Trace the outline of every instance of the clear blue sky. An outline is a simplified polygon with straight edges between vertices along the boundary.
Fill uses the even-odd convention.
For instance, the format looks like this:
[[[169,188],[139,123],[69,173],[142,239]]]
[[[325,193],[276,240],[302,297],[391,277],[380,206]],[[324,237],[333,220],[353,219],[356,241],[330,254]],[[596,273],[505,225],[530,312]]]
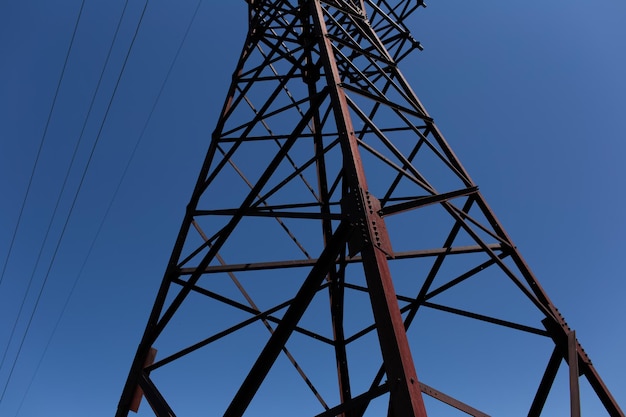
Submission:
[[[134,352],[141,335],[236,62],[246,29],[244,1],[204,1],[143,136],[142,131],[196,6],[197,1],[151,1],[104,125],[103,117],[144,3],[131,0],[63,195],[37,268],[36,261],[74,148],[80,134],[124,1],[104,2],[87,1],[0,290],[0,352],[8,351],[0,373],[0,390],[10,381],[0,405],[1,416],[77,415],[109,416],[114,413]],[[403,63],[402,70],[557,306],[565,316],[621,407],[626,408],[626,325],[624,254],[626,250],[626,139],[626,53],[626,3],[616,0],[487,1],[435,0],[413,17],[410,27],[426,48]],[[4,263],[48,117],[81,1],[26,0],[0,3],[0,261]],[[100,138],[51,270],[46,274],[95,138]],[[140,138],[139,146],[90,255],[86,257],[131,153]],[[45,280],[41,299],[9,381],[9,374],[38,293]],[[75,279],[77,285],[39,369],[34,373]],[[31,276],[32,284],[10,345],[9,338]]]

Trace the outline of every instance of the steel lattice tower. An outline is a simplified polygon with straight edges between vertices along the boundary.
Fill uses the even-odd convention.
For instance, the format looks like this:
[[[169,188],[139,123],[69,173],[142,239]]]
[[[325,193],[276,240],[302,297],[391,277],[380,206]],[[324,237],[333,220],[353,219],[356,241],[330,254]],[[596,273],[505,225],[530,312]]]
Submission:
[[[610,417],[624,416],[572,332],[540,285],[397,66],[418,44],[405,25],[405,20],[423,4],[418,0],[249,0],[249,30],[230,88],[139,348],[131,368],[116,415],[121,417],[136,409],[143,394],[157,416],[183,415],[186,403],[170,392],[181,391],[208,403],[211,409],[197,408],[189,415],[276,415],[359,416],[372,415],[426,417],[430,397],[473,416],[485,416],[490,404],[459,397],[444,386],[426,385],[416,373],[432,360],[423,346],[451,331],[438,322],[429,334],[429,319],[439,314],[497,329],[498,335],[485,344],[505,343],[501,349],[511,362],[535,362],[528,349],[541,346],[544,358],[533,386],[513,375],[524,409],[513,406],[512,415],[541,416],[562,362],[565,368],[566,391],[572,416],[580,416],[579,376],[584,376]],[[195,371],[207,378],[201,387],[195,379],[175,380],[169,370],[179,365],[186,376]],[[519,335],[534,341],[522,346],[521,356],[507,350]],[[475,301],[465,289],[473,284],[481,288]],[[462,354],[467,336],[459,332],[457,349]],[[497,385],[505,384],[505,377],[492,380]],[[297,397],[301,387],[308,397]]]

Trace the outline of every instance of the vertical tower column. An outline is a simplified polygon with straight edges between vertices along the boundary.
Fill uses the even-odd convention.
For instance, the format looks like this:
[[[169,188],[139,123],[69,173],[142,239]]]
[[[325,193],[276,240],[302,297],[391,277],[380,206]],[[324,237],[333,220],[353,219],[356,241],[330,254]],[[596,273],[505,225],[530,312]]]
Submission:
[[[322,8],[319,0],[310,0],[309,5],[314,23],[314,30],[319,40],[320,58],[323,63],[332,103],[332,108],[344,157],[344,172],[348,193],[344,198],[353,200],[348,204],[343,205],[350,210],[345,215],[358,225],[360,251],[363,259],[363,265],[379,339],[390,390],[390,407],[395,416],[406,416],[425,417],[426,413],[409,345],[391,277],[385,249],[391,248],[391,242],[382,218],[378,213],[380,206],[374,196],[370,195],[346,98],[341,86],[341,79],[324,19]]]

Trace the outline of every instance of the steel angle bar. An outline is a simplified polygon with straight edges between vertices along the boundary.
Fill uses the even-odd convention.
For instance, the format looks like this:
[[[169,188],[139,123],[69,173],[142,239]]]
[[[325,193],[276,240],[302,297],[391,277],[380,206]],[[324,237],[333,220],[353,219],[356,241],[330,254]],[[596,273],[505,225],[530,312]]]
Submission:
[[[452,227],[442,246],[443,250],[436,258],[418,294],[415,299],[419,301],[417,305],[412,310],[407,317],[405,321],[405,327],[408,328],[408,327],[415,316],[419,307],[419,305],[425,298],[431,286],[450,250],[462,226],[461,221],[457,220]],[[464,203],[463,211],[469,211],[473,204],[473,199],[469,199]]]
[[[567,333],[567,349],[568,353],[569,375],[570,399],[570,405],[571,417],[581,417],[580,393],[579,384],[579,363],[578,344],[574,330]]]
[[[365,90],[356,87],[349,83],[344,82],[340,85],[345,89],[355,93],[363,97],[390,108],[397,112],[401,112],[418,118],[427,121],[433,121],[430,117],[425,116],[419,112],[412,108],[400,105],[398,102],[388,99],[384,93],[380,92],[379,95],[371,93]],[[391,83],[387,85],[392,85]]]
[[[239,77],[238,80],[240,84],[244,82],[255,83],[258,85],[261,82],[279,81],[286,83],[293,80],[297,80],[301,79],[301,75],[295,73],[290,75],[276,75],[272,76],[268,75],[264,76],[259,76],[255,78],[251,78]],[[242,90],[238,89],[239,93]]]
[[[366,23],[364,15],[358,16],[352,16],[348,15],[347,18],[350,19],[351,25],[354,29],[354,35],[349,32],[346,28],[347,24],[343,22],[339,22],[334,15],[327,13],[334,23],[333,27],[337,28],[337,33],[329,33],[330,38],[337,42],[359,53],[359,57],[363,56],[380,61],[386,62],[390,65],[394,65],[393,59],[385,47],[383,42],[380,41],[376,33],[372,31],[369,23]],[[355,39],[355,34],[369,42],[371,46],[364,48],[360,43],[362,39]],[[372,50],[376,50],[379,54],[372,53]]]
[[[389,392],[389,387],[387,383],[382,384],[382,385],[372,388],[366,392],[324,412],[316,415],[315,417],[334,417],[344,415],[348,411],[352,410],[365,404],[376,398]]]
[[[502,236],[497,234],[497,228],[495,233],[483,225],[478,221],[471,216],[470,216],[468,212],[463,211],[459,209],[454,205],[450,205],[451,208],[457,212],[459,216],[473,224],[484,232],[508,247],[512,249],[514,246],[506,236]]]
[[[392,19],[387,13],[383,11],[377,3],[369,0],[365,1],[373,8],[374,12],[370,14],[369,19],[371,22],[372,29],[377,33],[381,41],[385,42],[386,34],[391,33],[395,30],[399,34],[406,34],[411,35],[407,28],[402,26],[399,24],[400,19],[396,17],[396,20]],[[384,22],[389,29],[385,32],[381,32],[381,27]],[[380,20],[376,21],[377,16],[381,16]]]
[[[419,118],[427,122],[433,122],[432,118],[426,114],[407,92],[397,85],[392,76],[386,74],[391,71],[394,75],[399,73],[395,67],[390,67],[389,71],[379,67],[375,61],[371,61],[372,65],[376,67],[376,74],[383,74],[380,76],[386,80],[385,87],[394,87],[394,91],[400,95],[408,104],[413,105],[416,111],[412,111],[406,110],[407,113],[415,114]],[[380,89],[370,77],[366,75],[366,72],[356,67],[349,57],[345,56],[341,50],[336,49],[336,53],[343,59],[342,63],[350,67],[356,73],[362,76],[361,80],[365,83],[375,92],[381,97],[385,97],[387,95],[382,93]],[[389,103],[396,102],[391,100],[377,99]],[[359,94],[366,96],[361,90]],[[406,109],[405,105],[402,109]],[[378,77],[375,81],[378,81]],[[396,103],[398,107],[400,106]]]
[[[426,415],[421,395],[417,386],[417,376],[402,323],[402,319],[396,302],[391,302],[391,296],[394,292],[385,253],[374,247],[373,240],[375,225],[374,216],[369,215],[366,208],[370,202],[367,190],[367,184],[360,160],[358,148],[354,134],[345,95],[339,87],[340,77],[334,56],[332,43],[327,37],[327,31],[320,3],[316,0],[309,2],[310,11],[319,40],[320,54],[324,65],[327,83],[331,87],[329,91],[338,130],[343,140],[344,168],[348,185],[356,204],[362,208],[356,212],[357,219],[367,225],[361,230],[365,235],[369,236],[361,249],[365,278],[371,290],[370,297],[374,316],[378,324],[379,342],[387,373],[392,384],[390,388],[391,393],[390,402],[398,413],[422,417]],[[384,231],[380,237],[385,247],[388,247],[388,237]]]
[[[185,258],[176,265],[179,275],[182,267],[199,254],[204,250],[210,247],[211,244],[223,233],[226,228],[226,225],[219,230],[210,238],[204,240],[204,242],[200,245]],[[194,212],[189,223],[192,224],[195,220],[196,213]],[[194,271],[198,268],[187,268],[188,271]],[[190,274],[191,272],[187,273]]]
[[[348,49],[354,52],[357,52],[359,57],[368,57],[369,59],[385,63],[390,66],[395,64],[394,63],[386,52],[379,54],[371,53],[371,48],[365,49],[360,45],[358,40],[354,39],[344,28],[344,27],[333,18],[333,20],[338,31],[343,33],[343,37],[341,34],[329,34],[329,38],[336,43],[334,46],[337,51],[341,50],[346,62],[351,61],[352,60],[343,53],[344,50]],[[362,36],[368,40],[373,48],[377,47],[376,43],[369,37],[365,31],[359,30],[358,34]],[[356,28],[362,29],[361,25],[355,24]],[[380,49],[378,52],[382,52]],[[359,70],[360,72],[364,70]]]
[[[402,24],[405,19],[412,14],[420,7],[426,7],[423,0],[411,1],[406,0],[398,1],[394,1],[395,5],[396,6],[392,7],[387,0],[364,0],[373,7],[375,5],[380,8],[381,3],[385,5],[389,11],[388,15],[392,15],[394,21]]]
[[[490,416],[440,391],[421,382],[420,383],[420,387],[422,392],[432,397],[461,411],[474,417],[490,417]]]
[[[313,265],[318,260],[314,259],[287,260],[270,262],[256,262],[209,266],[202,272],[205,274],[211,274],[229,272],[292,268],[309,267]],[[473,246],[464,246],[444,248],[409,251],[395,252],[393,260],[434,257],[445,255],[454,255],[483,252],[483,248],[477,245]],[[189,275],[196,271],[198,268],[180,268],[180,275]],[[362,257],[358,255],[344,261],[346,264],[362,262]],[[497,244],[490,244],[489,247],[493,250],[498,250],[502,247]]]
[[[397,110],[392,107],[395,113],[405,122],[407,126],[412,127],[414,132],[417,134],[439,159],[451,169],[468,187],[474,185],[464,173],[464,172],[457,170],[453,163],[441,154],[441,152],[431,144],[426,135],[424,135],[420,132],[415,127],[405,115],[404,113]],[[384,141],[387,147],[394,147],[389,142],[385,135],[376,127],[374,122],[362,112],[358,106],[348,97],[348,99],[352,109],[358,113],[361,120],[377,132],[377,136],[383,141]],[[404,156],[403,159],[407,165],[407,169],[413,168],[414,171],[416,171],[409,162],[411,159],[406,160]]]
[[[301,52],[304,50],[304,46],[299,46],[293,49],[287,47],[285,42],[289,39],[288,36],[290,34],[294,36],[290,42],[295,44],[299,43],[299,35],[296,31],[290,32],[289,30],[294,29],[296,21],[295,18],[290,26],[280,27],[284,31],[284,35],[276,35],[275,29],[270,30],[275,35],[274,37],[266,35],[256,46],[256,48],[261,48],[261,44],[263,44],[271,49],[275,49],[276,56],[264,63],[269,67],[272,68],[274,64],[284,60],[299,68],[302,68],[300,59],[295,59],[296,54]],[[260,80],[263,81],[263,77],[259,77],[257,78],[250,78],[254,81]],[[266,42],[270,39],[275,39],[274,43]],[[262,56],[266,56],[264,52],[260,51]],[[275,71],[272,71],[279,77],[283,77],[278,75]]]
[[[584,375],[598,397],[611,417],[624,417],[626,416],[606,386],[582,347],[578,341],[576,341],[577,365],[579,375]],[[576,359],[570,359],[570,353],[574,357],[568,344],[572,343],[569,339],[571,330],[556,308],[555,309],[556,317],[547,316],[542,322],[559,350],[562,358],[568,362]]]
[[[165,399],[157,389],[146,373],[142,372],[139,380],[139,384],[143,392],[146,399],[157,417],[175,417],[175,414]]]
[[[445,291],[453,287],[481,272],[496,263],[493,259],[488,259],[488,260],[464,273],[457,277],[451,280],[447,283],[428,293],[424,298],[424,300],[428,300]],[[502,259],[510,255],[506,252],[502,252],[499,256]]]
[[[296,237],[286,225],[279,217],[275,217],[277,222],[279,223],[281,227],[294,242],[307,258],[310,258],[310,256],[303,246]],[[234,162],[230,159],[229,163],[251,190],[254,186]],[[313,195],[313,197],[319,200],[316,194],[301,174],[300,177],[304,182]],[[194,225],[205,241],[208,241],[204,233],[197,224],[194,219]],[[270,205],[259,196],[259,202],[262,202],[266,208]],[[287,153],[287,158],[294,168],[297,170],[297,168]],[[250,207],[256,207],[257,204],[254,204]],[[281,148],[282,144],[278,146]]]
[[[272,308],[259,313],[230,327],[191,345],[173,354],[161,359],[150,366],[146,367],[146,370],[152,371],[176,360],[203,347],[215,342],[227,336],[252,324],[267,318],[272,314],[291,305],[294,301],[293,299],[282,303]]]
[[[566,325],[564,321],[542,287],[536,279],[534,275],[525,261],[511,243],[512,248],[511,252],[511,256],[515,264],[535,297],[542,306],[541,310],[547,318],[550,318],[556,322]],[[487,220],[498,234],[504,236],[507,240],[512,241],[504,230],[489,207],[485,199],[479,193],[476,200]],[[527,291],[525,286],[522,291]]]
[[[303,118],[298,122],[293,131],[291,137],[275,156],[243,202],[237,215],[233,216],[224,229],[224,233],[220,235],[199,264],[196,272],[192,273],[189,279],[190,285],[195,285],[201,276],[204,269],[210,264],[216,253],[218,253],[228,236],[235,228],[242,218],[245,212],[253,202],[260,191],[270,179],[277,167],[296,140],[300,132],[304,129],[307,119]],[[155,325],[154,334],[156,338],[191,290],[184,287],[174,299],[168,308]],[[328,90],[323,90],[313,102],[311,107],[307,113],[309,117],[315,108],[316,102],[321,102],[326,96]]]
[[[421,304],[425,307],[458,315],[502,326],[529,333],[547,337],[549,336],[548,332],[544,329],[540,329],[509,321],[471,312],[463,310],[429,302],[422,302]]]
[[[255,307],[245,305],[199,286],[195,285],[191,287],[192,291],[203,295],[245,312],[252,314],[256,317],[260,315],[260,320],[275,323],[279,323],[282,319],[272,316],[271,314],[288,306],[293,301],[291,300],[284,302],[264,312]],[[294,331],[326,344],[333,345],[333,340],[312,331],[296,326]],[[240,284],[236,284],[244,294],[245,298],[250,302],[252,301]],[[318,288],[317,292],[321,291],[329,287],[330,283],[324,283]],[[187,285],[186,281],[176,279],[174,282],[181,285]],[[242,328],[237,325],[237,329]]]
[[[255,207],[262,203],[266,201],[274,194],[278,191],[294,178],[298,176],[317,161],[320,155],[316,155],[303,163],[298,169],[291,173],[275,186],[264,194],[259,196],[258,199],[251,207]],[[323,154],[325,154],[339,144],[339,140],[335,140],[323,149]]]
[[[411,126],[396,126],[394,127],[384,127],[379,129],[380,131],[384,133],[397,132],[412,132],[415,128]],[[414,126],[418,128],[426,129],[427,126]]]
[[[563,357],[560,351],[560,347],[555,345],[554,349],[551,356],[534,398],[528,413],[528,417],[538,417],[540,416],[560,366]]]
[[[464,222],[461,216],[457,211],[457,208],[452,205],[448,202],[443,202],[442,205],[456,220],[456,224],[460,224],[461,226],[479,246],[483,248],[484,252],[488,254],[496,263],[500,268],[515,284],[542,313],[547,316],[552,316],[551,310],[545,305],[541,301],[533,292],[522,283],[518,277],[488,246],[472,228]],[[481,200],[479,191],[478,193],[477,191],[475,200],[478,202]],[[489,221],[488,213],[484,213],[487,217]],[[468,210],[463,210],[466,214]],[[467,201],[473,200],[472,198]]]
[[[259,310],[234,300],[235,299],[230,298],[209,290],[198,285],[190,285],[187,281],[177,278],[172,280],[172,282],[179,285],[184,287],[189,286],[193,292],[200,294],[217,301],[242,311],[252,314],[258,314],[262,312]]]
[[[340,0],[334,0],[336,1],[328,0],[323,0],[319,3],[329,6],[346,15],[351,16],[358,17],[362,17],[363,13],[361,9],[356,7],[348,2]]]
[[[375,79],[376,83],[380,78],[386,79],[385,86],[393,86],[395,92],[399,94],[407,103],[413,106],[423,120],[432,122],[433,120],[426,112],[423,107],[406,82],[402,83],[403,79],[401,74],[396,65],[390,65],[385,68],[380,67],[377,61],[368,56],[366,56],[375,70],[375,74],[380,75]],[[336,49],[337,53],[343,60],[342,62],[349,66],[358,73],[365,74],[366,71],[357,68],[349,57],[345,56],[341,50]],[[364,74],[363,80],[376,92],[382,95],[378,86]]]
[[[463,254],[482,252],[483,248],[477,245],[472,245],[468,246],[451,246],[432,249],[417,250],[411,251],[394,252],[394,260],[397,260],[413,258],[436,257]],[[493,251],[501,249],[501,245],[497,244],[489,244],[488,247]]]
[[[279,81],[271,93],[265,100],[263,104],[255,114],[251,121],[223,133],[223,134],[227,136],[239,131],[239,129],[243,131],[238,135],[244,139],[252,130],[255,125],[266,118],[267,111],[287,84],[287,78]],[[298,68],[296,66],[292,66],[288,72],[288,76],[293,75]],[[238,107],[236,102],[231,108],[231,113]],[[242,93],[240,97],[245,98],[247,95]],[[304,54],[300,59],[304,59]],[[223,121],[227,121],[226,117]]]
[[[254,83],[254,79],[259,76],[264,69],[274,62],[271,58],[280,49],[280,45],[273,45],[273,47],[270,51],[269,55],[265,56],[263,61],[258,66],[254,68],[253,74],[250,81],[246,82],[244,88],[240,90],[237,86],[239,82],[239,77],[238,81],[233,83],[234,89],[239,91],[239,95],[231,100],[227,108],[220,119],[220,120],[225,121],[231,116],[233,111],[238,107],[240,103],[247,95],[250,89]],[[293,65],[291,69],[283,76],[284,78],[280,81],[279,86],[286,84],[287,80],[291,78],[300,67],[297,65]],[[301,64],[303,58],[301,57],[297,62]]]
[[[458,190],[450,192],[428,196],[418,197],[411,201],[406,202],[384,207],[380,210],[383,217],[401,213],[430,205],[437,204],[456,198],[467,196],[475,193],[478,189],[478,187],[470,187],[470,188]]]
[[[308,306],[317,290],[333,265],[335,260],[343,249],[352,230],[352,226],[346,222],[341,222],[333,236],[308,275],[265,347],[262,351],[225,412],[223,417],[237,417],[243,414],[269,371],[292,332]]]
[[[388,201],[390,201],[391,197],[397,188],[401,180],[404,176],[404,172],[399,172],[396,176],[393,181],[388,190],[385,194],[383,198],[381,198],[381,206],[385,207]],[[409,154],[406,159],[412,164],[412,162],[421,148],[425,141],[421,136]],[[403,171],[407,167],[403,166]]]
[[[243,217],[262,217],[279,218],[311,219],[318,220],[322,219],[337,220],[342,220],[346,216],[339,214],[326,214],[314,212],[299,212],[281,211],[270,209],[256,209],[244,213]],[[209,215],[228,216],[234,215],[237,211],[236,209],[217,209],[215,210],[201,210],[196,214],[205,216]]]
[[[413,170],[408,171],[391,160],[362,140],[358,140],[358,144],[364,149],[391,168],[395,171],[399,173],[402,177],[407,179],[414,183],[426,191],[436,195],[436,190],[432,187],[420,173],[416,171],[418,176],[415,176]]]
[[[287,139],[289,136],[289,134],[269,134],[265,135],[259,135],[249,136],[245,138],[239,138],[238,136],[228,137],[230,138],[223,137],[220,139],[220,143],[231,143],[236,142],[241,140],[245,142],[253,142],[283,140]],[[300,138],[312,138],[314,134],[302,134]]]
[[[391,144],[387,138],[352,100],[348,96],[346,99],[351,107],[357,114],[362,121],[368,125],[384,145],[404,164],[401,168],[387,158],[378,151],[372,147],[359,137],[358,142],[362,147],[388,165],[392,167],[402,175],[408,178],[413,178],[413,182],[415,182],[423,188],[435,195],[435,190],[411,163],[396,147]],[[413,177],[407,175],[407,169],[413,176]]]
[[[438,145],[441,151],[432,144],[430,140],[428,140],[424,137],[427,146],[461,178],[463,178],[467,186],[471,186],[475,185],[471,178],[435,124],[427,121],[429,135]],[[423,109],[425,115],[430,117],[421,103],[415,94],[410,88],[403,77],[402,79],[410,93],[419,104],[419,108]],[[421,135],[420,131],[415,134]],[[398,72],[400,76],[402,75]]]
[[[305,97],[305,98],[298,100],[269,112],[263,113],[261,118],[259,120],[262,124],[265,123],[265,119],[269,118],[274,116],[285,112],[292,109],[295,109],[303,116],[299,109],[301,104],[308,103],[309,97]],[[248,102],[249,105],[255,114],[262,114],[253,107],[251,102]],[[280,82],[280,89],[285,90],[287,84],[284,82]],[[269,132],[270,128],[265,125],[264,126]],[[230,134],[234,131],[230,131],[226,134]],[[247,95],[245,100],[247,101]]]
[[[132,400],[129,406],[130,411],[138,412],[141,402],[141,401],[144,396],[144,392],[140,385],[138,385],[135,392]],[[157,349],[151,348],[146,358],[142,372],[149,374],[149,371],[145,368],[147,368],[153,364],[157,353]]]
[[[326,205],[330,207],[334,206],[337,207],[340,205],[340,202],[324,201],[315,201],[317,202],[305,203],[281,204],[277,204],[269,206],[264,206],[262,210],[282,210],[297,209],[301,209],[320,208],[322,204]]]
[[[461,228],[461,221],[457,220],[453,226],[444,243],[443,246],[444,251],[437,256],[423,284],[420,289],[418,295],[414,298],[420,302],[411,305],[404,320],[404,327],[407,331],[417,315],[419,308],[443,263],[447,255],[445,250],[451,247]],[[380,384],[385,373],[383,365],[382,364],[372,382],[371,387],[374,387]],[[465,204],[463,210],[465,211],[469,211],[473,204],[473,199],[468,199]],[[367,408],[367,404],[360,410],[358,415],[362,416],[365,412]]]

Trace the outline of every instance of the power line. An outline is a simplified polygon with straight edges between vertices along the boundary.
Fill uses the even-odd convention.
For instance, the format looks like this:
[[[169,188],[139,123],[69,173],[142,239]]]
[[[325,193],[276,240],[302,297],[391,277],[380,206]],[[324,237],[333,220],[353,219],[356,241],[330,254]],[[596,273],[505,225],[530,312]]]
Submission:
[[[34,308],[31,314],[24,334],[21,340],[16,356],[14,360],[5,385],[0,396],[0,403],[3,399],[10,382],[26,338],[36,312],[55,260],[61,244],[81,190],[96,149],[113,102],[131,53],[147,8],[148,0],[146,0],[139,20],[130,45],[119,74],[112,94],[107,106],[104,116],[93,145],[86,165],[84,169],[76,192],[56,246],[42,285],[37,297]]]
[[[79,137],[74,148],[72,156],[59,194],[43,240],[39,249],[38,255],[34,264],[29,280],[28,284],[15,320],[0,363],[0,370],[3,367],[9,348],[14,337],[18,322],[22,315],[26,300],[29,293],[46,244],[60,205],[61,200],[68,182],[71,171],[74,165],[79,148],[89,119],[107,67],[111,56],[112,51],[120,29],[122,21],[128,5],[128,0],[126,0],[109,49],[95,90],[87,113],[85,117]]]
[[[197,16],[198,12],[203,0],[199,0],[181,41],[171,63],[140,134],[136,142],[119,180],[94,237],[90,244],[87,254],[78,272],[62,308],[59,316],[47,341],[42,354],[37,364],[34,372],[29,382],[26,390],[20,402],[16,415],[19,415],[29,391],[38,373],[40,367],[62,320],[75,290],[102,230],[123,183],[132,162],[140,145],[167,83],[192,26]]]
[[[5,258],[1,274],[0,275],[0,289],[4,279],[6,271],[12,252],[19,227],[20,226],[24,211],[30,192],[34,177],[45,140],[52,117],[59,93],[61,85],[63,81],[69,58],[72,49],[79,24],[85,4],[85,0],[83,0],[81,4],[80,8],[73,31],[69,47],[67,52],[65,58],[60,77],[53,97],[53,101],[50,109],[38,149],[25,194],[20,210],[14,231],[13,232],[8,252]]]

